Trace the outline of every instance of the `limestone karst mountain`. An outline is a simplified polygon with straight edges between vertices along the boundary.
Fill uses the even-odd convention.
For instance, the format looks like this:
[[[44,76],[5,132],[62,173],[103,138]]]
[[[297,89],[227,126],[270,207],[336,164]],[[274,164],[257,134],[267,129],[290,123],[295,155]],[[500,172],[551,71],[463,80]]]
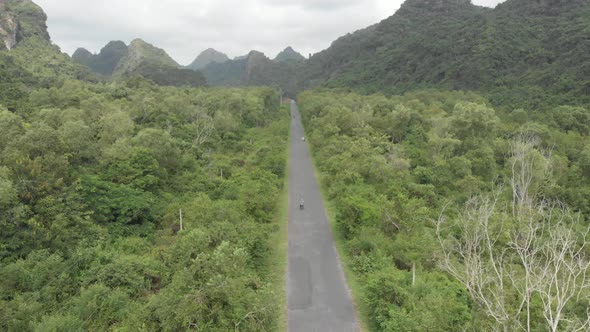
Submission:
[[[303,65],[300,63],[293,63],[277,62],[270,59],[260,52],[256,51],[251,51],[247,56],[238,58],[222,63],[212,63],[202,70],[207,80],[208,84],[215,86],[248,86],[269,85],[281,87],[288,94],[293,95],[297,89],[297,75],[298,69]]]
[[[306,60],[306,58],[302,55],[294,50],[293,48],[289,46],[282,51],[275,57],[274,61],[281,62],[302,62]]]
[[[569,100],[574,97],[590,95],[590,43],[587,37],[590,32],[590,2],[582,0],[565,1],[557,0],[508,0],[493,9],[476,6],[468,0],[407,0],[394,15],[375,25],[339,38],[327,49],[311,57],[299,82],[302,88],[315,86],[350,87],[366,92],[383,91],[397,93],[424,87],[440,87],[481,91],[499,103],[515,103],[524,106],[538,106],[537,100],[547,93],[554,94],[556,102]]]
[[[112,74],[119,63],[128,53],[128,47],[123,41],[111,41],[97,54],[93,54],[83,48],[77,49],[72,56],[73,60],[89,67],[96,72],[105,75],[112,75]]]
[[[26,95],[31,86],[51,86],[66,79],[74,78],[92,81],[97,81],[98,77],[85,67],[73,62],[67,54],[62,53],[58,47],[52,44],[47,28],[47,17],[42,8],[29,0],[0,0],[0,85],[0,101],[4,95]]]
[[[82,48],[78,49],[72,56],[74,60],[89,67],[95,72],[106,76],[116,80],[130,78],[134,76],[139,75],[149,79],[160,85],[183,86],[199,86],[207,84],[201,72],[183,68],[163,50],[148,43],[140,39],[135,39],[127,46],[123,41],[111,41],[101,50],[99,54],[92,54],[88,51]]]
[[[222,63],[226,61],[230,60],[227,55],[214,49],[210,48],[200,53],[197,57],[190,65],[186,66],[186,68],[195,70],[199,70],[204,68],[212,63]]]
[[[46,24],[47,16],[41,8],[30,0],[0,0],[0,50],[5,49],[9,50],[17,46],[19,42],[23,41],[29,38],[36,37],[49,42],[50,39]]]

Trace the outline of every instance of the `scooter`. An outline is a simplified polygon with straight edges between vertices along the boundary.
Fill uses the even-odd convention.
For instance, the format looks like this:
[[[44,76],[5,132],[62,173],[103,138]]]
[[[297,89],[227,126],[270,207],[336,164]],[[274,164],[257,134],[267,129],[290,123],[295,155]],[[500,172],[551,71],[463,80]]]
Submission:
[[[300,201],[299,208],[300,206],[300,210],[303,210],[304,209],[304,205],[303,201]]]

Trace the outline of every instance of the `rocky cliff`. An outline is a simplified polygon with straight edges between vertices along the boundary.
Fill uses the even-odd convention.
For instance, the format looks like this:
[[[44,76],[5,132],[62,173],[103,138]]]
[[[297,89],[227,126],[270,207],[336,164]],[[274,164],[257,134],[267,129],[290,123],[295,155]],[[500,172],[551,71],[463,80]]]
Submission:
[[[17,46],[21,42],[27,39],[36,37],[49,43],[50,39],[46,26],[47,17],[41,8],[29,0],[0,0],[0,49],[5,49],[10,50]]]

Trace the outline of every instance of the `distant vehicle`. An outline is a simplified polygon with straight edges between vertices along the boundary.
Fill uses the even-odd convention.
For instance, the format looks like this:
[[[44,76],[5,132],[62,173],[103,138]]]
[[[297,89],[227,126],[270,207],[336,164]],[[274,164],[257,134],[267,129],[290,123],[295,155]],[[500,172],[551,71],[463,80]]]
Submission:
[[[305,137],[302,137],[301,140],[304,141],[305,141]]]

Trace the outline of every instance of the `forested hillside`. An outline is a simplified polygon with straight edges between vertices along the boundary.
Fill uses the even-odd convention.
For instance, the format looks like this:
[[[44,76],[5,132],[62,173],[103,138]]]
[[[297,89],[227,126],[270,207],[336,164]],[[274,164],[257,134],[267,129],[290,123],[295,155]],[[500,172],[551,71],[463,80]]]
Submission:
[[[0,50],[9,50],[17,46],[22,42],[31,38],[37,38],[48,42],[50,39],[46,25],[47,17],[41,8],[30,0],[0,0],[0,37],[2,41],[0,44]]]
[[[34,27],[46,32],[44,13],[30,1],[1,1],[3,20],[8,14],[22,27],[16,44],[0,52],[0,244],[0,331],[173,331],[192,330],[223,331],[234,330],[267,331],[279,329],[283,296],[282,256],[277,239],[282,228],[276,213],[284,184],[289,115],[285,109],[279,109],[277,91],[270,88],[244,89],[196,89],[156,86],[185,80],[191,86],[195,71],[160,65],[165,56],[138,41],[130,50],[118,81],[104,84],[84,66],[74,63]]]
[[[372,331],[530,331],[587,329],[590,298],[588,218],[590,214],[589,114],[588,109],[564,106],[541,112],[502,112],[494,110],[484,98],[472,93],[427,90],[393,97],[326,91],[304,92],[298,99],[307,133],[331,210],[335,231],[341,243],[345,262],[358,289],[354,293]]]
[[[103,48],[99,54],[93,54],[84,49],[79,49],[73,54],[72,59],[77,62],[86,66],[98,74],[104,75],[106,79],[123,80],[139,76],[149,79],[161,86],[195,87],[207,85],[202,72],[183,68],[175,61],[162,49],[156,47],[140,39],[136,39],[131,42],[129,46],[120,41],[116,41],[110,42]]]
[[[590,31],[590,2],[582,0],[565,1],[537,0],[508,0],[492,9],[475,6],[468,0],[407,0],[393,16],[375,25],[340,38],[327,49],[313,56],[309,61],[301,81],[304,87],[324,85],[335,87],[351,87],[363,92],[377,92],[398,93],[424,87],[476,90],[490,97],[495,104],[531,108],[537,108],[573,102],[589,104],[590,90],[590,43],[587,36]]]
[[[112,75],[119,63],[128,53],[128,47],[123,41],[112,41],[102,48],[99,54],[93,54],[83,48],[77,49],[72,56],[72,59],[77,62],[87,66],[94,71],[100,74],[108,76]]]
[[[586,0],[508,0],[494,9],[473,6],[470,0],[407,0],[395,15],[377,24],[338,39],[331,47],[307,59],[289,48],[272,60],[256,50],[230,61],[214,51],[193,64],[209,63],[201,72],[181,67],[163,50],[140,40],[110,43],[96,55],[80,48],[72,59],[51,43],[42,9],[29,0],[0,0],[0,331],[281,331],[285,324],[285,225],[281,223],[290,117],[287,108],[279,105],[280,94],[297,98],[343,262],[362,318],[370,331],[586,331],[590,329],[590,95],[590,3]],[[312,298],[319,290],[312,287],[303,298]],[[205,88],[205,76],[209,84],[233,87]]]
[[[288,112],[278,109],[278,96],[272,89],[224,90],[160,88],[143,79],[134,79],[123,85],[83,83],[79,81],[67,81],[62,85],[32,91],[24,106],[11,113],[0,105],[0,265],[0,331],[58,331],[153,330],[174,331],[193,329],[212,331],[243,330],[275,330],[278,322],[282,284],[274,283],[282,277],[274,273],[275,248],[271,238],[279,229],[275,215],[285,173]],[[182,210],[183,230],[178,229]]]
[[[49,87],[61,84],[68,79],[78,79],[95,82],[99,80],[98,76],[94,74],[87,68],[71,61],[68,55],[61,52],[58,47],[51,43],[46,24],[47,18],[42,9],[31,1],[27,0],[0,0],[0,37],[2,42],[0,46],[0,104],[12,111],[25,101],[32,88]]]
[[[303,65],[301,62],[296,61],[280,62],[274,61],[268,58],[262,53],[255,51],[251,51],[246,57],[242,57],[221,63],[212,63],[202,70],[209,85],[216,86],[277,86],[281,88],[287,96],[294,97],[298,90],[298,75]]]
[[[309,60],[297,56],[300,65],[280,65],[259,56],[249,60],[252,56],[212,66],[203,72],[211,85],[245,86],[277,84],[292,95],[309,88],[318,87],[333,87],[352,88],[362,93],[380,92],[394,94],[434,87],[440,89],[478,91],[499,107],[534,109],[547,108],[564,104],[590,105],[590,85],[590,43],[587,36],[590,32],[590,2],[583,0],[562,1],[542,0],[507,0],[493,9],[476,6],[468,0],[406,0],[395,14],[377,24],[344,36],[333,42],[329,48],[313,55]]]
[[[58,47],[52,44],[47,29],[46,23],[47,17],[41,8],[29,0],[0,0],[0,37],[3,41],[0,45],[0,84],[6,84],[12,82],[41,85],[48,87],[67,78],[76,78],[93,81],[98,79],[88,69],[72,62],[67,54],[61,53]],[[0,96],[9,93],[4,89],[11,90],[22,88],[11,84],[0,90]],[[15,99],[7,97],[7,102],[15,103]],[[22,94],[26,92],[22,89]]]

